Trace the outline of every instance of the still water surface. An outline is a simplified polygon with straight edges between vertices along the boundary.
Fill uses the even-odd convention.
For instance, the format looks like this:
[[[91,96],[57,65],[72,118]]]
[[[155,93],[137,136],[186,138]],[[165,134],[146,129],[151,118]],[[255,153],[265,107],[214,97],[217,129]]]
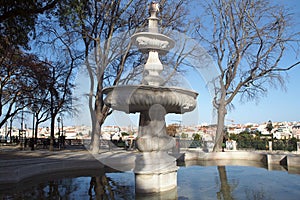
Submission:
[[[178,184],[177,193],[178,199],[182,200],[193,199],[197,200],[201,199],[206,200],[224,199],[229,200],[237,199],[274,200],[280,199],[299,200],[300,196],[300,174],[289,174],[285,171],[268,171],[267,169],[247,166],[191,166],[189,167],[180,167],[178,171]],[[115,173],[96,173],[91,176],[68,177],[51,180],[51,174],[46,181],[38,181],[36,179],[30,183],[30,180],[25,183],[18,184],[14,186],[10,186],[9,189],[0,189],[0,199],[93,199],[126,199],[130,200],[136,198],[133,172]]]

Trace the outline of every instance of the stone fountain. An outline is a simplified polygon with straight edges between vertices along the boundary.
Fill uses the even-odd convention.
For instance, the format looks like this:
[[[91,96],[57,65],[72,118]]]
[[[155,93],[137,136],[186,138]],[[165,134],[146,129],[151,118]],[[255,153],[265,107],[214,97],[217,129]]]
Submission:
[[[137,141],[137,148],[141,153],[136,157],[134,170],[135,176],[136,193],[154,193],[168,191],[177,187],[177,172],[176,159],[167,153],[175,146],[175,139],[167,135],[165,119],[165,115],[169,113],[181,114],[192,111],[196,106],[196,99],[198,94],[196,92],[175,87],[163,87],[164,79],[159,75],[163,70],[163,66],[159,58],[159,54],[165,54],[174,47],[175,43],[171,38],[159,33],[158,26],[158,19],[157,14],[159,11],[159,5],[153,1],[149,6],[150,16],[148,19],[148,32],[141,32],[134,34],[131,38],[133,44],[137,46],[140,51],[148,55],[148,59],[144,66],[144,77],[141,85],[124,85],[109,87],[104,89],[102,93],[106,94],[105,104],[115,110],[123,111],[127,113],[140,113],[138,134]]]

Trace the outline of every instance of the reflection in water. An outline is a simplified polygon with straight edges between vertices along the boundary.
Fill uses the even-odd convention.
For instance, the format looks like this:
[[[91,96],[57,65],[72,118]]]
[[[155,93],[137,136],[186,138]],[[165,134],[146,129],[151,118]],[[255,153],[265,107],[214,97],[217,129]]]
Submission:
[[[51,196],[49,197],[54,196],[61,197],[60,193],[58,189],[58,182],[54,181],[49,181],[48,192],[48,196]]]
[[[235,198],[233,198],[231,193],[232,189],[230,184],[228,182],[225,166],[217,166],[221,185],[220,187],[220,191],[218,192],[217,193],[217,198],[220,199],[232,200]]]
[[[126,181],[122,183],[119,178],[125,180],[131,178],[132,175],[128,173],[99,173],[91,177],[87,177],[85,176],[72,178],[66,177],[62,177],[59,179],[52,179],[48,176],[48,180],[37,181],[37,179],[34,179],[34,183],[29,181],[10,187],[10,190],[0,190],[0,199],[68,199],[94,199],[98,200],[107,199],[115,200],[115,193],[118,198],[116,199],[132,199],[132,194],[134,194],[134,186],[131,182]],[[123,176],[125,174],[128,176]],[[129,185],[125,185],[129,183]]]
[[[262,189],[259,191],[252,190],[248,189],[245,190],[246,198],[248,200],[261,200],[272,199],[269,194],[267,198],[267,196],[265,191],[263,190],[265,189]]]
[[[104,199],[114,199],[114,196],[111,188],[109,184],[106,176],[104,175],[96,177],[91,177],[90,186],[88,192],[90,199],[94,199],[93,196],[93,192],[94,190],[95,197],[97,200]]]
[[[59,199],[69,199],[69,198],[80,187],[79,182],[73,182],[75,178],[69,178],[65,179],[57,180],[46,181],[48,182],[37,183],[36,186],[27,187],[25,184],[23,188],[15,188],[15,190],[6,191],[8,192],[2,196],[0,192],[0,199],[48,199],[46,198],[54,199],[52,198]]]
[[[188,167],[180,167],[178,171],[178,182],[177,195],[179,200],[220,199],[228,200],[239,199],[259,200],[266,199],[281,199],[298,200],[300,195],[300,176],[296,174],[289,174],[283,171],[269,171],[263,168],[235,166],[190,166]],[[55,175],[52,174],[41,180],[34,178],[25,182],[13,185],[5,190],[0,185],[0,199],[81,199],[121,199],[128,200],[140,198],[144,200],[146,196],[139,197],[135,195],[134,172],[116,173],[109,173],[99,172],[86,176],[51,178]],[[158,198],[150,196],[149,199],[166,199],[161,196]]]
[[[226,168],[225,166],[217,166],[220,182],[220,188],[218,192],[217,193],[217,199],[221,200],[232,200],[236,199],[233,196],[233,191],[239,186],[239,182],[237,180],[233,179],[232,178],[229,182],[227,175]],[[245,190],[239,192],[244,192],[245,196],[247,200],[259,200],[272,199],[271,196],[267,194],[263,188],[263,187],[258,190],[256,188],[252,188],[251,186],[246,188],[245,189]]]

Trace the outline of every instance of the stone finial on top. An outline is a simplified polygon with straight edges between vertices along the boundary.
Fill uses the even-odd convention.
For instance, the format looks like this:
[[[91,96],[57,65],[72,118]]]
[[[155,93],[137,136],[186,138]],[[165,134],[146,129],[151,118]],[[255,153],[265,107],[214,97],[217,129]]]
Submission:
[[[151,14],[151,16],[156,17],[156,15],[159,11],[159,3],[155,2],[156,1],[152,1],[149,6],[149,11]]]
[[[157,14],[159,11],[159,4],[154,1],[152,1],[149,5],[149,11],[150,17],[148,19],[148,31],[154,33],[152,32],[158,33],[158,20],[159,20],[157,16]]]

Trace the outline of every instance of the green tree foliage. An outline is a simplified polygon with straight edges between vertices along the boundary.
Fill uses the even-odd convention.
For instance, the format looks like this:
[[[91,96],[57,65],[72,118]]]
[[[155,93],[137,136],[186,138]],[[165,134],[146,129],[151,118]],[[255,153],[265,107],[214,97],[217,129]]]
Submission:
[[[194,134],[193,135],[193,140],[189,146],[189,148],[195,148],[203,146],[202,145],[201,141],[201,137],[200,134],[196,133]]]
[[[271,132],[273,128],[273,126],[271,120],[269,120],[267,124],[266,128],[269,133],[271,133]]]
[[[25,0],[27,1],[19,0],[1,0],[0,3],[0,45],[2,45],[2,49],[6,49],[7,47],[12,45],[15,46],[20,46],[24,48],[29,48],[28,43],[35,35],[35,25],[38,15],[50,9],[54,8],[54,7],[58,1],[56,0],[45,1],[39,0]]]
[[[185,133],[181,133],[181,138],[186,139],[188,136],[189,135]]]
[[[292,151],[296,151],[297,149],[297,140],[296,138],[292,138],[290,139],[284,140],[280,139],[278,140],[274,140],[273,143],[272,149],[275,150]]]
[[[265,136],[260,134],[260,132],[252,132],[244,131],[238,134],[231,134],[229,138],[233,140],[237,141],[237,148],[244,149],[269,150],[269,138]],[[284,140],[274,140],[272,148],[273,150],[292,151],[296,151],[297,149],[297,139],[295,138],[290,138],[292,139]]]
[[[263,150],[267,150],[268,148],[268,140],[260,137],[260,133],[256,132],[252,132],[244,131],[238,134],[232,134],[228,137],[232,140],[235,140],[237,143],[237,148],[244,149],[250,149]]]
[[[201,138],[200,134],[196,133],[197,134],[193,134],[193,140],[198,141],[202,140],[201,139]]]

